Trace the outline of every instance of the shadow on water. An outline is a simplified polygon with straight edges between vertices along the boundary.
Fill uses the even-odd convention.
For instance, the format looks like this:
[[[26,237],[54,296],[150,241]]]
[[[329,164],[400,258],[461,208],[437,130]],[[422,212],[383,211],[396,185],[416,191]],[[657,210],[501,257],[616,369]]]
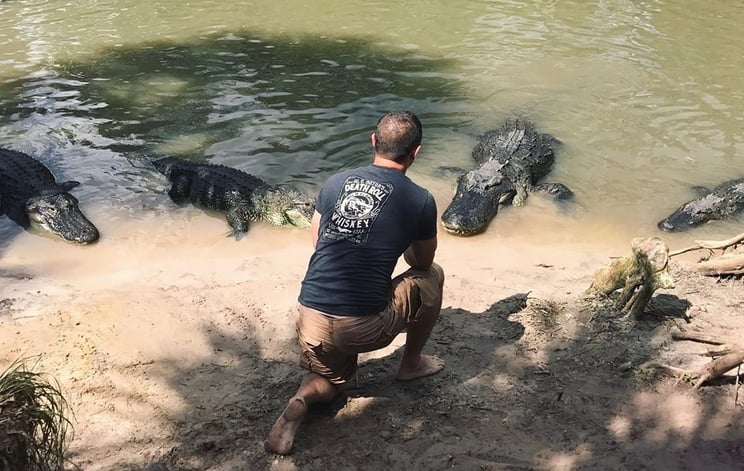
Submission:
[[[302,374],[290,352],[280,361],[263,359],[260,353],[262,344],[250,322],[245,325],[245,335],[227,337],[211,329],[210,337],[215,353],[240,360],[225,366],[216,361],[164,378],[187,403],[187,411],[174,427],[175,432],[163,449],[144,469],[154,471],[220,469],[367,469],[371,470],[520,469],[640,469],[663,462],[670,469],[738,469],[742,453],[740,440],[741,415],[728,416],[731,426],[720,433],[710,433],[708,426],[726,414],[720,401],[702,391],[699,402],[685,394],[669,394],[666,398],[644,393],[661,385],[660,377],[642,376],[624,364],[638,365],[657,354],[660,346],[654,339],[664,323],[653,316],[632,327],[616,319],[601,319],[590,322],[575,313],[566,316],[561,308],[548,312],[521,292],[495,302],[481,313],[450,307],[444,308],[428,349],[448,361],[443,373],[412,383],[396,383],[392,379],[401,352],[365,362],[360,368],[360,387],[349,389],[341,400],[329,407],[312,408],[300,430],[292,457],[281,458],[263,453],[262,442],[273,421],[295,389]],[[571,338],[550,337],[573,322],[577,328]],[[699,405],[684,424],[672,417],[691,412],[677,409]],[[280,348],[293,353],[293,341],[287,340]],[[144,468],[122,465],[120,471]],[[544,342],[535,342],[537,333]]]
[[[58,63],[23,77],[5,76],[0,88],[0,145],[26,152],[44,162],[60,180],[75,179],[84,182],[76,191],[82,204],[134,212],[149,204],[148,194],[167,191],[162,176],[149,167],[149,159],[168,156],[228,165],[252,173],[272,184],[288,184],[312,193],[331,172],[369,161],[369,133],[381,112],[397,108],[414,109],[427,123],[427,128],[462,126],[467,117],[450,115],[456,101],[465,101],[452,60],[426,56],[409,51],[374,47],[364,39],[308,36],[268,36],[243,30],[185,43],[159,42],[139,44],[135,47],[109,49],[83,62]]]
[[[57,64],[49,73],[4,85],[5,123],[23,127],[23,122],[33,125],[39,114],[56,114],[61,136],[87,148],[102,149],[131,158],[152,155],[168,155],[231,165],[272,180],[315,184],[327,173],[368,160],[368,131],[382,112],[394,108],[409,108],[433,118],[451,108],[451,101],[463,99],[458,77],[448,72],[454,68],[451,59],[429,57],[405,51],[378,49],[362,39],[307,37],[266,37],[245,30],[188,43],[143,43],[134,48],[113,48],[84,63]],[[66,123],[80,131],[64,128]]]

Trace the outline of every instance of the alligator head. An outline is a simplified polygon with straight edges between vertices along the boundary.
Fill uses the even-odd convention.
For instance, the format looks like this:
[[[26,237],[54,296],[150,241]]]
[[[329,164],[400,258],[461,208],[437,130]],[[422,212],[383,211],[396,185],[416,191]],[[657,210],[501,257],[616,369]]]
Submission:
[[[700,198],[686,203],[680,207],[673,213],[658,223],[658,228],[667,232],[680,232],[703,224],[712,220],[720,219],[726,215],[722,208],[725,203],[724,198],[715,194],[710,194]]]
[[[177,158],[171,157],[166,157],[152,161],[153,166],[161,173],[167,177],[170,175],[170,172],[174,165],[174,164],[178,162]]]
[[[479,167],[464,174],[458,178],[456,193],[453,199],[441,216],[442,226],[449,232],[463,236],[473,235],[483,232],[498,212],[499,205],[514,197],[516,192],[513,182],[506,178],[501,170],[505,165],[495,160],[490,160]]]
[[[669,232],[680,232],[701,225],[710,221],[724,219],[744,211],[744,179],[736,179],[723,183],[707,193],[682,205],[673,213],[658,223],[658,229]]]
[[[261,214],[261,218],[266,221],[277,226],[286,226],[290,225],[305,228],[310,227],[311,221],[315,207],[314,200],[304,194],[292,189],[280,187],[270,187],[260,195],[255,193],[253,205]]]
[[[66,191],[80,184],[78,182],[68,181],[59,184],[59,188],[55,190],[48,190],[29,198],[26,203],[25,208],[30,226],[38,230],[55,234],[68,241],[83,244],[88,244],[99,240],[99,233],[97,229],[84,215],[79,208],[77,199]]]

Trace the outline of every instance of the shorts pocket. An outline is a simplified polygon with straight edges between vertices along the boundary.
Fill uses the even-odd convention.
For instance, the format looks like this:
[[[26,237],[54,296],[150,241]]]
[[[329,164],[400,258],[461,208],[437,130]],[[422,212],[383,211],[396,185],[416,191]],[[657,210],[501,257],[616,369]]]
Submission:
[[[350,353],[360,353],[367,352],[381,348],[377,345],[384,341],[385,331],[384,319],[380,318],[379,315],[368,315],[370,316],[350,317],[342,322],[338,322],[335,326],[334,333],[334,344],[343,351]]]

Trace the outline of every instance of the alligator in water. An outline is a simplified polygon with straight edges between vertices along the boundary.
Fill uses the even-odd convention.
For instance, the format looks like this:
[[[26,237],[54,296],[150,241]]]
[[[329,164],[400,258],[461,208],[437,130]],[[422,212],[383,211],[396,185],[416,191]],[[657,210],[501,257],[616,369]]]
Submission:
[[[561,183],[537,183],[550,172],[555,159],[553,148],[561,143],[550,135],[537,132],[533,123],[519,119],[512,119],[503,124],[501,128],[484,133],[472,151],[473,157],[478,164],[476,168],[462,175],[458,178],[455,196],[441,216],[442,225],[449,232],[461,236],[473,235],[484,231],[490,222],[496,215],[501,204],[511,204],[517,206],[524,203],[529,192],[543,192],[558,200],[566,200],[573,197],[573,192]]]
[[[155,168],[167,177],[173,185],[168,193],[172,200],[178,204],[192,203],[196,206],[208,209],[225,211],[227,221],[233,230],[233,236],[238,240],[248,229],[250,222],[262,220],[278,226],[288,226],[309,227],[314,208],[314,201],[307,196],[292,189],[270,185],[259,178],[237,169],[222,165],[197,163],[171,157],[166,157],[153,162]]]
[[[32,228],[58,235],[68,241],[83,244],[93,243],[99,239],[99,231],[83,214],[79,208],[77,199],[68,192],[80,183],[75,181],[57,182],[51,172],[41,163],[24,153],[7,149],[0,149],[0,215],[5,214],[12,220],[26,229]]]
[[[669,232],[679,232],[695,227],[713,220],[721,220],[735,215],[744,211],[744,177],[722,183],[712,190],[703,190],[701,196],[682,205],[673,213],[658,223],[659,229]]]

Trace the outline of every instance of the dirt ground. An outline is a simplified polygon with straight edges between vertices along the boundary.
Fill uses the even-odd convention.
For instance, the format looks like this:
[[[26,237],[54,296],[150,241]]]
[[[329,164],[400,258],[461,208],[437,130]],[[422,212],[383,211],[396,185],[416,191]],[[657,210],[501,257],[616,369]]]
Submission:
[[[21,357],[39,357],[35,370],[47,372],[59,381],[74,414],[68,459],[81,469],[122,471],[233,470],[619,470],[742,470],[744,461],[744,387],[737,391],[736,371],[699,390],[642,365],[650,360],[691,369],[706,362],[706,344],[670,340],[670,329],[680,327],[742,337],[744,322],[744,280],[698,276],[688,268],[699,254],[673,258],[674,289],[658,290],[639,324],[593,311],[582,297],[595,271],[615,256],[628,255],[630,245],[601,250],[579,244],[531,245],[512,240],[441,237],[437,260],[447,272],[443,310],[427,350],[446,359],[443,373],[407,384],[393,381],[404,334],[386,350],[363,357],[358,380],[337,403],[312,410],[299,432],[292,456],[282,457],[265,454],[261,442],[303,374],[297,365],[293,308],[310,251],[307,233],[259,226],[241,241],[190,234],[187,221],[166,223],[160,232],[173,235],[154,244],[143,243],[154,220],[133,221],[123,235],[83,249],[21,232],[0,254],[0,365]],[[210,217],[205,230],[224,233],[224,222]]]

